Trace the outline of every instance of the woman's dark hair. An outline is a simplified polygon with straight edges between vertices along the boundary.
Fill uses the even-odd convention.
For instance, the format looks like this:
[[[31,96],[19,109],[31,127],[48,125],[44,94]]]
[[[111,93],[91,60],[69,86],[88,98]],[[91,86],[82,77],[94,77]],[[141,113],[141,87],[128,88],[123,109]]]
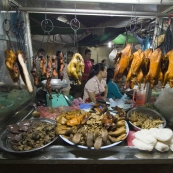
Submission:
[[[94,59],[90,59],[91,62],[94,63]]]
[[[45,50],[43,48],[39,48],[37,51],[37,54],[40,53],[44,55],[45,54]]]
[[[92,68],[88,78],[88,80],[92,78],[93,76],[97,75],[100,71],[104,71],[105,69],[105,65],[103,63],[99,63],[95,65],[94,64],[93,68]]]
[[[61,51],[57,51],[56,53],[56,57],[57,55],[58,57],[61,52],[64,53]]]
[[[104,59],[100,62],[103,63],[107,60]]]
[[[91,51],[90,49],[86,49],[85,52],[85,56],[88,52],[92,52]]]
[[[111,80],[109,79],[113,79],[114,75],[114,70],[112,68],[108,68],[107,71],[107,79],[106,81],[107,83]]]

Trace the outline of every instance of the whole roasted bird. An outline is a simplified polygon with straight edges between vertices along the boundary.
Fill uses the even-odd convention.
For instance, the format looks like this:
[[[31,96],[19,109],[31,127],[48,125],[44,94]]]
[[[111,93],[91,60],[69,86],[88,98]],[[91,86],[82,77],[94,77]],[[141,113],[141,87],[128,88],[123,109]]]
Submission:
[[[168,81],[171,88],[173,87],[173,49],[171,50],[166,54],[164,58],[167,59],[168,59],[169,62],[168,69],[164,75],[164,79],[162,87],[164,87]]]
[[[163,77],[163,75],[161,71],[161,64],[162,52],[160,48],[155,49],[152,53],[152,54],[150,58],[150,65],[148,74],[146,75],[145,82],[145,86],[147,82],[149,82],[152,89],[155,85],[157,85],[159,80],[162,81]]]
[[[56,56],[54,54],[52,57],[52,77],[57,77],[58,75],[56,68]]]
[[[133,53],[133,56],[131,65],[129,70],[128,73],[126,80],[126,82],[130,82],[130,87],[133,88],[135,84],[136,83],[138,82],[137,77],[138,76],[139,78],[139,71],[140,73],[140,77],[141,75],[141,65],[142,63],[144,58],[144,54],[140,48],[139,50]],[[138,81],[141,82],[141,81],[142,80]]]
[[[63,70],[65,66],[64,59],[63,57],[58,57],[58,63],[57,61],[58,65],[58,69],[57,67],[58,74],[58,78],[62,80],[63,80]]]
[[[147,75],[149,71],[150,62],[150,58],[152,54],[152,52],[153,52],[151,48],[150,48],[144,51],[144,57],[143,61],[141,65],[141,69],[143,73],[145,79],[146,74]]]
[[[84,72],[84,61],[82,57],[79,53],[75,53],[72,58],[72,59],[68,65],[67,68],[67,73],[69,77],[69,79],[74,80],[78,85],[82,85],[81,84],[82,73]]]
[[[114,74],[114,79],[115,81],[119,81],[122,76],[124,75],[125,71],[128,67],[130,63],[130,62],[132,59],[132,46],[131,44],[127,44],[125,48],[121,51],[121,54],[118,62],[115,67]]]
[[[5,64],[13,81],[13,82],[17,82],[19,79],[20,74],[17,64],[17,56],[15,52],[14,53],[12,49],[7,49],[5,52]]]
[[[33,57],[33,65],[31,71],[31,73],[34,78],[34,85],[37,86],[38,86],[39,82],[37,70],[36,65],[36,57]]]
[[[29,92],[32,92],[33,91],[33,87],[31,82],[29,73],[27,67],[24,55],[21,51],[17,51],[18,64],[21,76]]]

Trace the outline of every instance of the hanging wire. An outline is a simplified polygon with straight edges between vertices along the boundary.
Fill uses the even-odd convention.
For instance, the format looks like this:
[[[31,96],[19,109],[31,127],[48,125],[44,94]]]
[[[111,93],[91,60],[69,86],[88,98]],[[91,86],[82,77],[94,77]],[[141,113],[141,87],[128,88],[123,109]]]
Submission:
[[[47,9],[47,2],[45,2],[45,18],[41,23],[41,27],[44,33],[42,41],[40,47],[42,46],[44,39],[45,34],[48,33],[46,34],[50,35],[50,33],[54,28],[53,22],[49,19],[47,19],[47,11],[46,13]],[[48,30],[44,29],[48,26],[51,28]]]
[[[134,31],[137,29],[137,25],[139,25],[138,33],[142,28],[142,22],[138,22],[138,17],[136,15],[136,10],[132,4],[131,20],[130,18],[130,20],[125,27],[126,31],[130,31],[131,33],[136,32],[137,34],[137,31]],[[126,28],[129,27],[129,29]],[[133,14],[134,12],[134,16]]]
[[[10,15],[9,10],[10,12],[11,6],[7,11],[5,19],[3,23],[3,29],[7,36],[9,41],[10,49],[14,50],[13,49],[12,44],[9,34],[9,33],[11,29]]]
[[[49,19],[47,19],[47,12],[46,14],[47,6],[47,1],[45,4],[45,18],[41,23],[41,27],[45,34],[46,33],[50,34],[50,33],[54,28],[53,22]],[[49,25],[48,26],[49,22],[51,24],[50,27],[50,29],[48,30],[45,29],[47,25],[48,27]]]
[[[75,46],[78,50],[78,41],[77,34],[77,30],[80,29],[80,23],[76,16],[76,2],[75,4],[75,18],[70,21],[70,27],[73,29],[74,33],[74,48]]]
[[[20,21],[21,17],[21,10],[20,12],[18,6],[16,9],[16,22],[11,26],[13,34],[15,35],[17,42],[17,46],[18,50],[21,50],[24,54],[25,52],[25,37],[26,29],[24,21]]]

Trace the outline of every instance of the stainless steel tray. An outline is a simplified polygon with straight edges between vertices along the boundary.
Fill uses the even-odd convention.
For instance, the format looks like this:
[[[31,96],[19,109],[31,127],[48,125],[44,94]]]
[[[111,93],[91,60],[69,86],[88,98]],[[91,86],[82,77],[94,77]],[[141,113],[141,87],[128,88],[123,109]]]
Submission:
[[[18,153],[27,153],[35,151],[42,149],[46,147],[55,141],[58,137],[57,135],[52,141],[41,147],[32,149],[33,150],[21,151],[16,151],[13,149],[9,140],[7,137],[8,132],[9,134],[8,130],[6,130],[1,134],[0,139],[0,147],[4,150],[9,152]],[[48,123],[55,124],[57,123],[53,120],[44,118],[40,118],[36,119],[30,119],[31,122],[36,121],[46,122]],[[18,122],[17,124],[19,124]]]
[[[52,89],[59,89],[68,87],[68,86],[70,83],[70,81],[66,80],[62,80],[61,82],[61,79],[51,79],[51,82],[50,82]],[[46,86],[46,81],[48,80],[43,80],[42,83],[45,88]]]

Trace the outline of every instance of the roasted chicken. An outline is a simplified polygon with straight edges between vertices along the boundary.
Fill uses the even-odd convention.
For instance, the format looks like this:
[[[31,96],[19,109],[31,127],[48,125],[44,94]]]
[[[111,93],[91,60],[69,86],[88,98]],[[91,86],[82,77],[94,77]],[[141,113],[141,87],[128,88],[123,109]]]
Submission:
[[[121,55],[118,62],[115,67],[114,74],[114,79],[115,81],[119,81],[122,76],[124,75],[125,71],[128,67],[130,63],[132,56],[132,46],[131,44],[127,44],[125,48],[121,51]]]
[[[162,82],[163,76],[163,75],[161,71],[161,64],[162,52],[160,48],[156,48],[158,49],[154,50],[150,58],[150,65],[148,74],[146,75],[145,82],[145,86],[147,82],[149,82],[152,89],[155,85],[157,85],[159,80],[161,80]]]
[[[31,73],[34,78],[34,85],[37,86],[38,86],[39,82],[38,75],[36,67],[36,57],[34,57],[33,60],[33,66],[31,70]]]
[[[164,81],[162,86],[164,87],[168,81],[171,88],[173,87],[173,49],[171,50],[166,54],[164,58],[167,59],[168,59],[169,62],[168,69],[165,74],[164,77]]]
[[[27,67],[24,55],[21,51],[19,51],[17,52],[18,64],[21,76],[29,92],[32,92],[33,91],[33,87],[31,82],[29,73]]]
[[[64,59],[63,57],[58,57],[58,63],[57,61],[58,65],[58,70],[57,68],[58,74],[58,78],[62,80],[63,80],[63,70],[65,66]]]
[[[67,73],[68,75],[70,80],[74,80],[78,85],[82,85],[81,84],[82,73],[84,72],[84,61],[82,57],[79,53],[75,53],[72,58],[72,59],[67,67]]]
[[[53,68],[52,75],[53,77],[57,77],[58,75],[56,68],[56,56],[53,55],[52,58],[52,70]]]
[[[47,62],[46,73],[46,80],[47,78],[46,84],[46,88],[49,94],[49,99],[51,100],[53,98],[52,95],[52,89],[51,85],[52,73],[52,68],[50,64],[48,63]]]
[[[46,58],[43,56],[41,56],[40,63],[40,69],[42,73],[42,75],[46,75]]]
[[[17,55],[12,51],[14,50],[8,49],[5,51],[5,64],[13,81],[13,82],[17,82],[19,79],[20,74],[19,71],[17,64]]]

